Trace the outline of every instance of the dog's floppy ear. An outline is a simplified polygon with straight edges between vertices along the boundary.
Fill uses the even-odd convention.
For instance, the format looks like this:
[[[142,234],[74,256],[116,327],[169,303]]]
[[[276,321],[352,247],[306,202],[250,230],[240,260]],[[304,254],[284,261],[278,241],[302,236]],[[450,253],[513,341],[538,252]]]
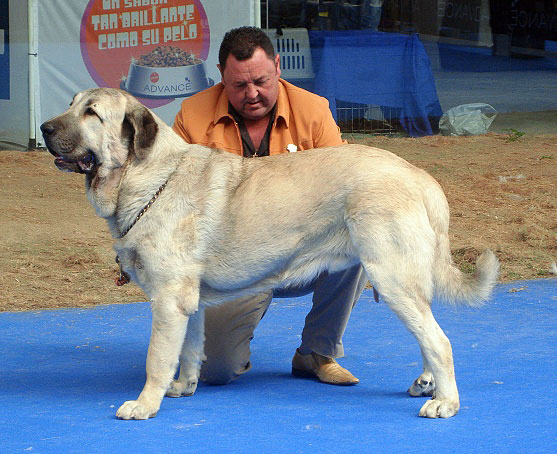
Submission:
[[[122,134],[128,137],[130,150],[133,148],[134,152],[139,159],[143,159],[146,155],[153,144],[156,138],[158,131],[158,126],[155,119],[149,110],[138,102],[136,103],[128,103],[128,111],[126,112],[122,128]]]

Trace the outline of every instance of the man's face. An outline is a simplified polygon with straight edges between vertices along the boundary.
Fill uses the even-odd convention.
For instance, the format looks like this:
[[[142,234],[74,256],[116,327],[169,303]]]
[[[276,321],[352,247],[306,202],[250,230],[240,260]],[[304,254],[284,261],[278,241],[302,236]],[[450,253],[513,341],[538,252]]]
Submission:
[[[272,109],[277,100],[279,87],[278,82],[280,75],[279,58],[277,54],[274,60],[269,58],[262,49],[258,47],[250,59],[242,61],[237,60],[233,55],[229,55],[226,61],[226,66],[224,72],[219,66],[225,91],[231,104],[241,116],[249,120],[258,120],[265,117]]]

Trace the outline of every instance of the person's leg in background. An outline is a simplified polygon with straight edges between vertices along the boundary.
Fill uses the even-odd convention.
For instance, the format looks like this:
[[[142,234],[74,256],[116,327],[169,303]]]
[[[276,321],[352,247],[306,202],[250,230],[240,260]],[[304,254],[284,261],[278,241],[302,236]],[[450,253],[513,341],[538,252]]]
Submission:
[[[201,379],[209,384],[224,385],[247,372],[251,368],[250,355],[250,344],[255,329],[267,310],[272,299],[272,291],[231,301],[218,306],[211,307],[205,310],[205,353],[206,359],[201,366]]]
[[[360,381],[348,371],[340,366],[335,359],[344,356],[342,340],[352,309],[358,300],[368,280],[362,266],[359,265],[334,274],[324,273],[314,282],[313,305],[305,320],[305,324],[302,334],[302,341],[294,356],[292,366],[294,375],[303,376],[314,376],[326,383],[342,385],[356,384]]]

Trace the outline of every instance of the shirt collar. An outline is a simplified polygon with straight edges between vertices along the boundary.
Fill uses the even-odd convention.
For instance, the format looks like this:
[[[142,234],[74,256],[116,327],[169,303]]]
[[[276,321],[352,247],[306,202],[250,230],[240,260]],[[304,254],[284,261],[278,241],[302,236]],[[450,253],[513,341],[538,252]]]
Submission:
[[[220,90],[220,94],[218,98],[213,121],[215,125],[224,118],[228,118],[233,119],[231,115],[229,114],[228,109],[228,99],[224,90],[224,86],[221,82],[216,85]]]
[[[286,90],[282,79],[279,79],[279,90],[277,98],[276,120],[283,119],[288,128],[289,123],[289,108]],[[216,124],[225,118],[228,118],[234,120],[233,116],[228,111],[229,102],[224,89],[224,86],[221,81],[217,86],[220,86],[221,93],[218,98],[217,104],[214,117],[214,124]]]

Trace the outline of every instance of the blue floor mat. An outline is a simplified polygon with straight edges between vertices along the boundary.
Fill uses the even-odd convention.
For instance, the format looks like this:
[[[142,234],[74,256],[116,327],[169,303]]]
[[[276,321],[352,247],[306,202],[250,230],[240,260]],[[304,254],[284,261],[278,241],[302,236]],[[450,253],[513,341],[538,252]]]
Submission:
[[[200,385],[194,397],[164,400],[157,418],[146,421],[119,421],[114,415],[121,402],[138,396],[144,381],[144,365],[150,330],[150,311],[148,303],[104,306],[98,308],[0,314],[0,451],[43,453],[149,452],[246,453],[401,453],[422,452],[557,453],[557,279],[549,279],[498,285],[494,299],[481,309],[455,308],[434,304],[434,315],[452,342],[462,410],[456,417],[446,420],[427,420],[416,416],[425,399],[409,397],[405,391],[422,370],[418,345],[384,304],[374,302],[372,293],[366,290],[354,310],[344,339],[346,356],[339,361],[361,379],[359,386],[337,387],[290,376],[290,360],[299,342],[304,318],[311,304],[310,297],[276,300],[257,329],[252,345],[253,370],[228,386]]]

